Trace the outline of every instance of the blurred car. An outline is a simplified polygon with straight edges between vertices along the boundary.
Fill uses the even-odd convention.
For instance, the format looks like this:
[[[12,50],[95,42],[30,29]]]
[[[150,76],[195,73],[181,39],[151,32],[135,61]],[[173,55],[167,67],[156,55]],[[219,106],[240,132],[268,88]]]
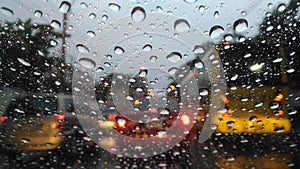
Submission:
[[[19,150],[50,150],[60,148],[65,148],[71,150],[85,143],[89,144],[90,140],[83,138],[87,138],[86,134],[82,131],[74,110],[72,99],[69,95],[37,95],[34,94],[30,95],[24,95],[12,98],[4,113],[0,119],[0,135],[1,149],[10,151]]]
[[[254,42],[249,43],[233,44],[228,43],[221,48],[220,52],[226,73],[228,86],[227,95],[220,97],[226,105],[226,111],[222,111],[222,116],[219,120],[217,131],[223,133],[239,133],[264,134],[286,133],[291,131],[291,123],[289,119],[289,112],[291,108],[288,102],[288,94],[287,77],[285,67],[285,54],[282,47],[273,46],[269,44]],[[247,48],[247,50],[242,49]]]
[[[180,90],[179,86],[175,83],[170,83],[165,88],[165,97],[161,101],[165,100],[164,107],[156,107],[150,104],[150,98],[155,96],[154,92],[146,86],[145,79],[146,78],[136,77],[130,82],[129,89],[129,95],[127,98],[134,109],[137,113],[146,112],[145,116],[139,116],[143,119],[140,120],[132,119],[126,115],[126,113],[119,111],[116,107],[112,99],[113,91],[111,84],[112,80],[112,75],[100,81],[96,91],[96,98],[101,107],[105,107],[101,111],[106,119],[98,124],[100,128],[111,128],[115,130],[124,135],[139,138],[146,138],[155,136],[162,137],[168,137],[168,130],[173,124],[175,120],[179,119],[178,125],[185,127],[185,126],[192,125],[192,118],[188,115],[180,112]]]

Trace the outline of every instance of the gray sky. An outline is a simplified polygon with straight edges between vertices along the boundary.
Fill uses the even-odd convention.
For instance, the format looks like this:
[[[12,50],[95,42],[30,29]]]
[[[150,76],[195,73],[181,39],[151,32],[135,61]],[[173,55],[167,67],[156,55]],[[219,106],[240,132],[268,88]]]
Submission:
[[[287,4],[290,0],[213,0],[185,0],[191,3],[184,2],[184,0],[152,0],[147,1],[143,0],[84,0],[69,0],[72,5],[71,11],[69,15],[69,25],[71,25],[69,32],[72,36],[67,40],[69,47],[67,53],[74,56],[78,55],[78,51],[76,49],[76,44],[80,43],[84,44],[90,38],[87,33],[87,31],[94,31],[97,37],[99,30],[104,29],[111,21],[115,21],[125,16],[129,16],[133,8],[137,6],[144,8],[146,12],[157,13],[176,16],[176,17],[185,19],[192,25],[207,35],[207,38],[212,42],[216,42],[223,36],[212,38],[208,35],[212,27],[217,25],[223,27],[224,31],[223,35],[225,34],[234,32],[233,23],[239,19],[246,19],[248,22],[248,28],[239,33],[247,37],[255,36],[260,24],[264,18],[266,13],[277,9],[279,4],[283,3]],[[33,0],[0,0],[1,7],[0,20],[7,20],[12,21],[19,18],[23,20],[28,18],[32,18],[34,22],[50,24],[54,20],[61,22],[63,13],[58,10],[62,0],[41,0],[37,1]],[[119,11],[114,11],[109,7],[109,3],[113,3],[117,4],[121,7]],[[15,14],[11,15],[5,11],[6,8],[10,9]],[[41,16],[35,15],[36,10],[43,12]],[[103,14],[108,16],[107,20],[103,20]],[[90,17],[93,12],[95,18]],[[87,5],[86,7],[83,2]]]

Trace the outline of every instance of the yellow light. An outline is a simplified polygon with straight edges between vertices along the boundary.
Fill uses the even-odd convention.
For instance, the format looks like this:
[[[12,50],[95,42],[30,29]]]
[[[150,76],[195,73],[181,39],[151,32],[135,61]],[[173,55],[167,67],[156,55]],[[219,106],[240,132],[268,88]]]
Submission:
[[[282,101],[283,97],[284,99],[283,93],[282,95],[281,93],[277,95],[274,99],[274,101]]]
[[[190,121],[190,117],[187,115],[182,115],[181,118],[182,123],[185,125],[189,125]]]
[[[170,85],[170,88],[173,92],[175,90],[175,86],[174,85]]]
[[[140,104],[140,101],[139,100],[135,100],[134,103],[136,105]]]

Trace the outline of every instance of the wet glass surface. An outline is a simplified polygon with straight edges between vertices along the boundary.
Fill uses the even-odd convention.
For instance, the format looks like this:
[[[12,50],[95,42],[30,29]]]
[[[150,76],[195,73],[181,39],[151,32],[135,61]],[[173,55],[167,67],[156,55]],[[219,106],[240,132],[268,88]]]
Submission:
[[[115,1],[45,0],[41,1],[23,0],[0,1],[0,153],[0,168],[190,168],[299,168],[300,108],[300,42],[299,38],[300,0],[209,1],[192,0],[158,1],[139,0]]]

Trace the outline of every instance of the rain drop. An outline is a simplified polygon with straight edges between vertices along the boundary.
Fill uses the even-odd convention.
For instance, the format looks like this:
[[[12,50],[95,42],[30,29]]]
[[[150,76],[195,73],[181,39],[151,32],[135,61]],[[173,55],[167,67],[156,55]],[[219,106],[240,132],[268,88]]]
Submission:
[[[151,51],[152,50],[152,46],[150,44],[146,44],[142,49],[145,51]]]
[[[96,36],[95,32],[91,31],[87,31],[87,35],[90,37],[92,37]]]
[[[86,68],[90,69],[94,68],[96,64],[92,59],[86,58],[80,58],[79,61],[80,65],[81,65]]]
[[[193,52],[196,54],[202,54],[206,51],[205,50],[202,46],[198,45],[197,44],[194,48]]]
[[[283,12],[286,8],[286,5],[284,4],[280,4],[277,9],[279,12]]]
[[[248,28],[248,21],[244,19],[238,19],[240,20],[235,21],[233,26],[236,32],[243,32],[247,30]]]
[[[69,2],[65,1],[63,1],[60,5],[59,10],[60,12],[65,13],[69,12],[70,8],[71,8],[71,4]]]
[[[173,67],[169,69],[168,72],[170,75],[173,75],[179,70],[175,67]]]
[[[123,48],[119,46],[117,46],[114,48],[114,52],[118,55],[120,55],[124,53],[125,52]]]
[[[209,34],[211,38],[216,38],[223,34],[224,32],[224,28],[220,26],[216,25],[218,26],[213,26],[210,30]]]
[[[89,49],[85,46],[81,44],[77,44],[76,46],[77,50],[81,53],[85,53],[85,54],[89,53]]]
[[[58,42],[56,40],[52,39],[50,41],[50,45],[54,47],[58,45]]]
[[[139,73],[139,77],[146,77],[146,76],[148,72],[148,70],[144,68],[141,68]]]
[[[144,9],[140,7],[135,7],[132,11],[131,13],[131,17],[133,21],[138,22],[139,22],[143,21],[146,17],[146,13]]]
[[[34,13],[34,16],[38,18],[41,18],[43,14],[42,11],[38,10],[37,9]]]
[[[238,74],[236,74],[232,76],[230,80],[233,81],[237,80],[238,76]]]
[[[189,3],[194,3],[198,0],[184,0],[184,2]]]
[[[204,64],[200,61],[196,61],[194,65],[195,65],[195,67],[199,69],[203,69],[204,68]]]
[[[217,11],[215,11],[214,16],[216,18],[220,17],[219,16],[219,12]]]
[[[14,14],[14,12],[10,9],[5,7],[1,7],[1,12],[6,15],[9,16],[13,16]]]
[[[163,115],[169,115],[169,111],[166,109],[162,109],[164,110],[160,111],[160,114]]]
[[[291,68],[287,70],[287,73],[292,73],[296,70],[293,68]]]
[[[231,127],[236,123],[233,121],[228,121],[226,124],[227,126]]]
[[[207,96],[208,94],[208,90],[206,89],[200,89],[199,95],[202,96]]]
[[[150,62],[156,62],[158,58],[158,57],[153,55],[153,56],[150,57]]]
[[[95,19],[96,18],[96,14],[95,13],[91,13],[89,16],[90,19]]]
[[[60,22],[56,20],[52,20],[50,25],[54,28],[57,29],[59,29],[61,27],[61,23]]]
[[[282,58],[278,58],[274,60],[273,59],[273,63],[278,63],[282,61],[284,59]]]
[[[190,28],[190,26],[188,22],[184,19],[180,19],[176,21],[175,21],[174,25],[174,29],[179,32],[185,32],[189,30]]]
[[[32,65],[31,64],[23,59],[21,58],[17,58],[18,61],[23,65],[28,67]]]
[[[248,58],[252,56],[250,53],[248,53],[242,57],[247,58]]]
[[[121,9],[120,5],[119,5],[115,3],[109,3],[109,5],[108,5],[111,10],[115,12],[119,11]]]
[[[249,119],[249,121],[255,121],[257,118],[257,116],[251,116]]]
[[[26,138],[22,138],[21,141],[23,143],[30,143],[32,141],[30,139]]]
[[[204,12],[205,10],[205,6],[201,6],[197,9],[201,12]]]
[[[182,59],[182,55],[178,52],[174,52],[170,53],[169,55],[167,55],[166,59],[172,62],[177,62]]]

